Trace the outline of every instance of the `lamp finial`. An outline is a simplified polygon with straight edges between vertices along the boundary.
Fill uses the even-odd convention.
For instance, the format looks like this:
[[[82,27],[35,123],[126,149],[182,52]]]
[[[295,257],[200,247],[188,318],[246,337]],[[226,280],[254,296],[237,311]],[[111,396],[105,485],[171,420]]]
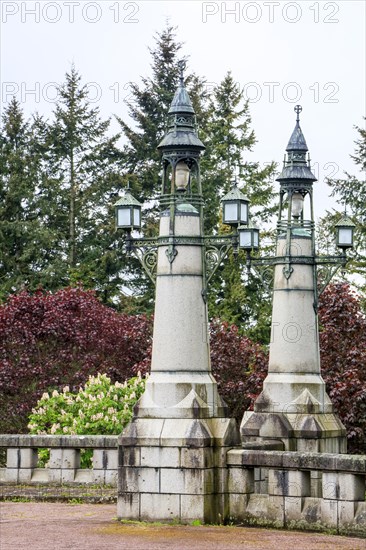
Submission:
[[[182,86],[184,86],[184,71],[186,67],[186,61],[183,59],[178,61],[179,74],[180,84]]]
[[[299,122],[300,120],[300,116],[299,116],[302,110],[302,106],[301,105],[297,105],[294,107],[294,111],[295,111],[297,115],[296,122]]]

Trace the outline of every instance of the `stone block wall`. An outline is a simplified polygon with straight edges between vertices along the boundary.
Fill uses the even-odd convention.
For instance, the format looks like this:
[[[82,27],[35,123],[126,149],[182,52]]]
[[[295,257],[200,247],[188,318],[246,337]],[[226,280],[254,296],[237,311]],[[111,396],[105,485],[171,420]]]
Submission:
[[[239,435],[234,420],[220,418],[210,419],[153,419],[136,419],[120,438],[118,497],[117,516],[122,519],[156,521],[176,520],[186,522],[197,520],[215,524],[227,515],[229,500],[227,478],[226,453],[238,440]]]
[[[328,454],[234,449],[227,453],[229,499],[229,515],[232,521],[279,527],[316,529],[315,530],[333,529],[340,533],[349,533],[366,536],[366,507],[365,496],[366,456],[358,455]],[[265,493],[256,490],[255,472],[258,468],[268,470],[268,488]],[[316,497],[312,496],[312,481],[314,477],[320,481],[321,487],[320,495]]]
[[[164,440],[146,435],[145,445],[137,445],[133,437],[125,438],[124,445],[118,445],[118,436],[48,436],[0,435],[0,447],[7,449],[7,467],[0,470],[0,478],[3,483],[29,484],[48,483],[55,485],[89,483],[101,485],[117,485],[117,474],[119,469],[117,514],[119,518],[151,521],[165,519],[177,520],[188,523],[196,519],[210,523],[229,521],[278,527],[322,530],[331,529],[341,533],[366,536],[366,508],[365,495],[366,455],[294,452],[279,450],[280,444],[271,443],[276,448],[269,450],[233,448],[234,437],[231,422],[224,419],[208,419],[203,422],[210,431],[205,438],[183,438],[175,421],[161,420],[161,432],[171,436]],[[84,448],[93,448],[93,469],[80,470],[80,450]],[[47,468],[37,468],[39,448],[50,448],[50,460]],[[189,423],[202,437],[202,419]],[[319,487],[314,494],[314,479]]]

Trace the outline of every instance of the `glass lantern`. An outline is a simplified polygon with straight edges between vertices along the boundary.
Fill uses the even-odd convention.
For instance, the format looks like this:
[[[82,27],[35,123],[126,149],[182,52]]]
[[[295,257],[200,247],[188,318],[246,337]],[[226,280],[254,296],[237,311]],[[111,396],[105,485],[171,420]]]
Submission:
[[[175,183],[177,190],[177,191],[182,192],[186,189],[189,182],[190,170],[186,163],[182,160],[177,163],[177,164],[175,168]]]
[[[353,239],[355,224],[351,221],[349,217],[345,215],[335,226],[336,228],[336,243],[339,248],[343,249],[352,248],[353,246]]]
[[[239,248],[246,250],[257,250],[259,247],[259,229],[250,223],[246,226],[238,226],[239,242]]]
[[[117,228],[129,230],[133,230],[134,229],[139,230],[141,227],[141,204],[133,197],[131,193],[127,190],[124,195],[115,204],[116,224]]]
[[[244,225],[248,224],[249,208],[249,199],[239,190],[235,184],[225,196],[221,200],[223,216],[223,223],[227,225],[233,226]]]
[[[297,192],[292,195],[291,202],[291,213],[294,219],[298,220],[303,210],[304,202],[304,198],[302,194]]]

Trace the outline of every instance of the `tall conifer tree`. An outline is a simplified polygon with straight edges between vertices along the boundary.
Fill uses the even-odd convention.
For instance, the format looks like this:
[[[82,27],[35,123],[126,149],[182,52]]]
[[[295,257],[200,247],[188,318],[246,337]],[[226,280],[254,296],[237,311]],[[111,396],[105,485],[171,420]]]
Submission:
[[[101,121],[98,108],[92,107],[88,97],[87,87],[81,84],[81,77],[73,66],[70,72],[66,74],[66,81],[59,89],[60,97],[54,112],[54,117],[45,134],[44,148],[48,177],[39,193],[39,203],[45,214],[58,242],[58,249],[53,260],[57,266],[57,276],[69,282],[80,282],[99,291],[106,301],[116,292],[121,283],[118,273],[121,266],[121,260],[116,241],[113,211],[114,194],[120,185],[120,177],[118,173],[118,163],[120,154],[117,148],[118,135],[110,136],[108,132],[111,120]]]
[[[354,242],[355,248],[349,253],[351,260],[348,265],[347,271],[358,276],[351,280],[366,294],[366,129],[355,126],[359,135],[355,143],[355,154],[350,156],[361,173],[357,176],[346,173],[344,178],[334,179],[330,179],[326,182],[332,187],[332,196],[337,197],[340,205],[347,208],[347,212],[351,217],[356,225]],[[328,216],[323,220],[323,224],[334,233],[334,225],[339,220],[339,216],[328,213]]]
[[[202,170],[204,185],[206,192],[206,230],[211,231],[217,229],[220,206],[220,199],[229,189],[235,179],[242,191],[250,200],[250,210],[252,219],[262,224],[270,219],[275,210],[273,177],[275,170],[275,162],[261,168],[258,162],[249,161],[248,156],[256,142],[255,134],[252,128],[248,102],[244,102],[243,93],[229,71],[221,83],[215,88],[210,99],[208,123],[206,129],[206,134],[203,138],[208,148],[202,162]],[[253,271],[249,278],[246,272],[246,257],[241,251],[236,259],[231,252],[228,258],[219,268],[211,284],[209,296],[209,316],[216,316],[228,322],[236,324],[253,337],[262,341],[269,341],[270,297],[261,280]],[[227,231],[221,227],[220,231]]]
[[[40,226],[39,218],[34,208],[34,198],[36,194],[41,161],[34,144],[35,125],[25,120],[18,101],[14,97],[6,109],[1,120],[0,141],[0,298],[2,299],[9,293],[17,291],[23,288],[39,284],[39,278],[35,282],[33,274],[39,270],[39,256],[44,238]]]

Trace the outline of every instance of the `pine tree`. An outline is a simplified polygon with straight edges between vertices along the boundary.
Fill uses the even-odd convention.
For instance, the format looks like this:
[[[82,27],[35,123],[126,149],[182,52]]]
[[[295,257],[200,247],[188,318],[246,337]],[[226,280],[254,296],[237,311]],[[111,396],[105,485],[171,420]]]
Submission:
[[[135,130],[119,117],[116,117],[127,140],[124,150],[125,172],[136,177],[132,179],[132,183],[141,200],[147,201],[155,197],[159,191],[160,152],[156,149],[164,134],[166,117],[178,80],[178,54],[181,48],[181,44],[175,41],[174,27],[168,26],[162,33],[155,36],[155,49],[150,49],[152,60],[152,77],[143,77],[141,87],[135,82],[131,87],[133,99],[128,104],[130,116],[134,122]]]
[[[13,98],[3,114],[0,135],[0,299],[4,299],[8,294],[26,287],[35,287],[40,280],[34,280],[33,273],[39,267],[39,253],[43,237],[38,217],[34,209],[34,199],[37,189],[37,182],[40,170],[41,161],[34,146],[34,124],[24,120],[24,115],[17,100]]]
[[[220,199],[229,189],[232,182],[236,180],[243,193],[250,199],[251,218],[259,222],[268,221],[274,212],[274,188],[272,182],[275,169],[274,162],[261,169],[259,162],[249,162],[246,157],[253,149],[256,142],[255,134],[252,128],[248,102],[244,101],[243,94],[233,79],[232,74],[228,72],[222,82],[214,89],[209,108],[209,116],[206,133],[203,139],[208,148],[202,162],[202,170],[205,193],[206,213],[205,222],[207,231],[217,230],[220,210]],[[253,271],[249,278],[246,271],[246,257],[241,251],[236,259],[231,252],[228,258],[219,268],[211,284],[209,295],[209,313],[211,317],[218,317],[226,322],[238,324],[245,333],[258,340],[269,341],[270,298],[261,280]]]
[[[208,119],[202,138],[207,148],[202,161],[202,172],[204,176],[204,186],[206,193],[207,210],[211,214],[206,217],[206,225],[207,229],[217,228],[219,216],[220,198],[228,191],[233,180],[237,179],[239,186],[251,201],[251,207],[252,217],[260,216],[261,220],[267,221],[274,212],[274,192],[272,181],[275,169],[275,163],[271,163],[263,168],[256,162],[251,162],[246,159],[248,152],[252,152],[256,142],[255,132],[251,127],[251,118],[248,101],[244,101],[243,93],[229,71],[221,82],[214,90],[209,102]]]
[[[48,288],[64,286],[69,283],[81,282],[87,288],[95,288],[107,302],[122,284],[119,277],[121,258],[115,232],[113,209],[114,195],[121,184],[120,178],[117,174],[119,155],[117,145],[118,135],[108,136],[110,120],[101,120],[98,108],[91,108],[87,87],[81,85],[81,77],[73,66],[70,72],[66,74],[66,82],[59,88],[60,99],[54,112],[54,118],[44,132],[43,150],[48,177],[43,180],[38,196],[38,206],[44,215],[44,222],[52,231],[54,236],[53,253],[49,260],[48,270],[54,274],[54,281],[49,283]]]
[[[366,130],[356,126],[360,138],[355,141],[355,154],[350,157],[363,174],[363,178],[346,173],[346,179],[330,179],[326,182],[332,187],[332,191],[331,195],[337,197],[339,202],[346,208],[348,213],[356,225],[354,241],[354,250],[348,252],[351,259],[347,267],[347,272],[358,276],[352,280],[365,294],[366,290],[366,183]],[[334,225],[340,218],[329,212],[323,223],[334,232]]]

